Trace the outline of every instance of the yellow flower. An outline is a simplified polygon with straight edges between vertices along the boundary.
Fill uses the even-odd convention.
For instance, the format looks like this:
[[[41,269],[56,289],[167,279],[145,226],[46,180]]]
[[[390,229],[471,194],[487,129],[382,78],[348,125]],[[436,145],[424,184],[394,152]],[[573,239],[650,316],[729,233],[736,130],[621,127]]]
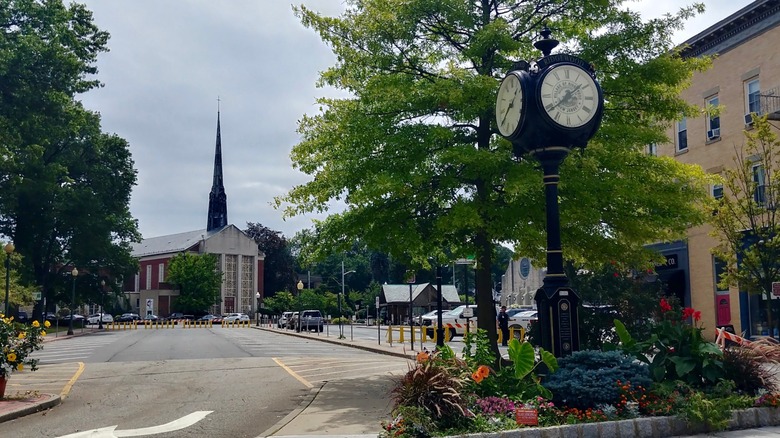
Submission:
[[[45,334],[47,334],[45,330],[44,330],[42,331],[41,332],[41,336],[43,337],[47,335]]]
[[[23,370],[23,363],[19,363],[18,365],[17,363],[16,369],[19,371]]]
[[[13,352],[9,352],[6,357],[9,362],[15,362],[17,358],[17,355]]]
[[[34,320],[32,324],[32,326],[36,328],[40,327],[40,325],[39,321],[35,320]]]
[[[49,321],[45,321],[44,323],[44,327],[47,328],[49,328],[51,325]]]
[[[26,333],[24,332],[20,332],[18,335],[18,339],[24,339],[26,337]]]

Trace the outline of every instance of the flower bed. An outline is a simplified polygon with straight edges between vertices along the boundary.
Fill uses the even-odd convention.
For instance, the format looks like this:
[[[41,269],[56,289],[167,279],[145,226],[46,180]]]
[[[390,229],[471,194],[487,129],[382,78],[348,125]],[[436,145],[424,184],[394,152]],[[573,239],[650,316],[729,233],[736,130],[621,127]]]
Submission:
[[[650,339],[635,341],[617,319],[615,323],[621,342],[611,351],[580,351],[560,360],[544,350],[536,350],[529,342],[509,341],[510,366],[501,366],[494,357],[486,333],[480,330],[466,337],[462,360],[447,346],[433,353],[420,353],[408,373],[399,380],[392,393],[394,402],[393,419],[383,424],[383,437],[470,436],[530,436],[646,436],[668,436],[706,431],[780,424],[779,401],[773,378],[761,362],[767,358],[742,347],[724,351],[702,338],[697,312],[691,308],[679,309],[662,299]]]
[[[12,317],[6,318],[0,313],[0,379],[7,380],[13,372],[22,370],[25,366],[29,366],[32,371],[36,371],[37,360],[29,357],[30,353],[42,348],[43,338],[46,334],[45,330],[41,327],[39,321],[33,321],[30,325],[14,322]],[[45,327],[49,328],[49,322],[45,321]],[[4,395],[0,392],[0,399]]]

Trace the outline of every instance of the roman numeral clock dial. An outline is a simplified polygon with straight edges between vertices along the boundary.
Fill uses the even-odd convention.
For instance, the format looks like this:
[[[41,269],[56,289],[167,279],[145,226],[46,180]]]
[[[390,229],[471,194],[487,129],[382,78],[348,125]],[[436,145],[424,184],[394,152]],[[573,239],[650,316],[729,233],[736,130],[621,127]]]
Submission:
[[[599,94],[595,81],[589,73],[578,66],[567,64],[554,67],[547,71],[541,79],[538,90],[542,111],[552,124],[565,128],[573,129],[581,127],[591,121],[597,112]]]
[[[524,82],[520,72],[513,71],[508,73],[502,81],[497,94],[496,107],[496,120],[499,132],[503,136],[507,138],[512,138],[518,135],[524,119],[526,106],[525,102],[526,96],[524,89]]]

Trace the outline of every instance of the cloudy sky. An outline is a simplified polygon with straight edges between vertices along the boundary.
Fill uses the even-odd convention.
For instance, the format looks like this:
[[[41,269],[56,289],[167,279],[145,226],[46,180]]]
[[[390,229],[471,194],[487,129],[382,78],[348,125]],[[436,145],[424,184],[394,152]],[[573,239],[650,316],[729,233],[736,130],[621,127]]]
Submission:
[[[327,15],[337,15],[344,10],[342,0],[238,0],[224,1],[188,0],[78,0],[92,10],[97,25],[111,34],[108,53],[100,54],[98,79],[105,85],[80,97],[87,108],[102,113],[103,130],[128,139],[138,174],[138,183],[133,192],[131,210],[145,238],[205,228],[216,134],[217,97],[220,101],[224,180],[228,198],[228,221],[244,229],[247,222],[258,222],[289,237],[311,225],[312,216],[283,220],[281,213],[270,205],[273,198],[306,181],[306,176],[292,169],[288,153],[299,140],[296,122],[305,114],[316,114],[315,98],[336,93],[314,87],[319,73],[335,62],[335,57],[312,30],[303,27],[292,13],[291,3],[302,4]],[[747,0],[704,0],[708,12],[690,22],[677,38],[679,43],[751,3]],[[640,0],[626,4],[650,17],[677,10],[678,0]]]

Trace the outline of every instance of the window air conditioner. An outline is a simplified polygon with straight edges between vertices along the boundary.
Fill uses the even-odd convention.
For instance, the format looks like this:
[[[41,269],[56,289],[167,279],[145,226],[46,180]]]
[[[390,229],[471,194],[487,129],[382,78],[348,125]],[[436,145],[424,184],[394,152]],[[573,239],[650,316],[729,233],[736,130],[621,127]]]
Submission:
[[[752,126],[753,124],[752,114],[750,113],[746,114],[745,114],[744,118],[746,127],[747,126]]]
[[[720,137],[720,128],[714,128],[716,129],[708,130],[707,132],[707,136],[708,140],[712,140],[716,139]]]

